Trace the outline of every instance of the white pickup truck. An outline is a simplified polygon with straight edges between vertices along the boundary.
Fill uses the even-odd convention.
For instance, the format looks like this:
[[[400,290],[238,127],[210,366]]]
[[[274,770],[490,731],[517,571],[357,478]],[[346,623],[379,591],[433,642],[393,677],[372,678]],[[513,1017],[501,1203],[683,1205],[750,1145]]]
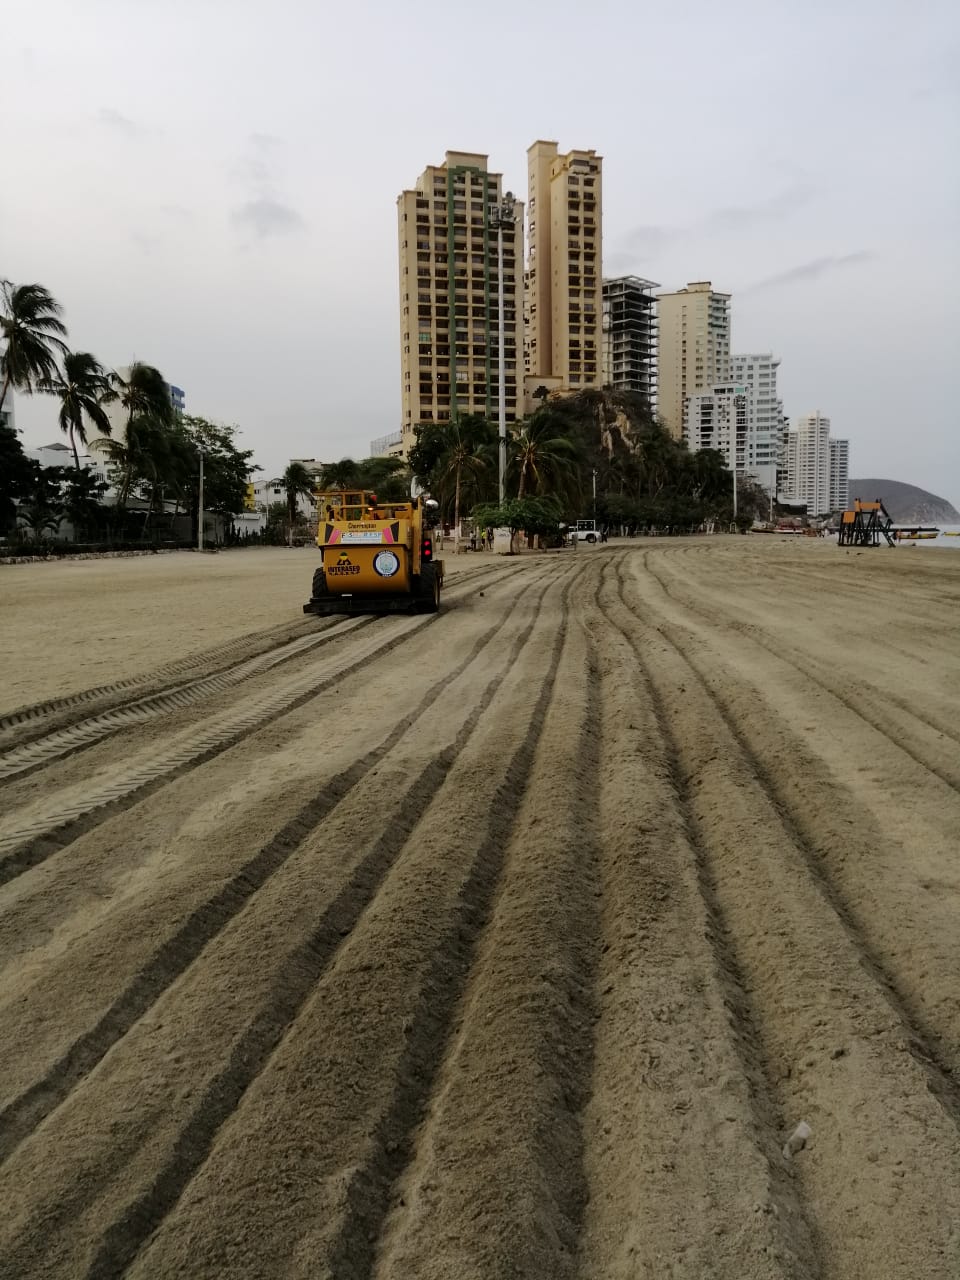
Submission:
[[[572,542],[584,541],[592,544],[601,541],[601,533],[594,520],[579,520],[567,530],[568,539]]]

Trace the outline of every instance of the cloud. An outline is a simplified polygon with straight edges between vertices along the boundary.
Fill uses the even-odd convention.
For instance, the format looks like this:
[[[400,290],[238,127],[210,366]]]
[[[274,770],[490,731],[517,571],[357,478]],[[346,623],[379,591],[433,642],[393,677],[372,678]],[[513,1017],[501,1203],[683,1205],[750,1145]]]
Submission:
[[[129,139],[144,137],[149,131],[144,127],[115,109],[108,107],[103,107],[98,114],[98,119],[100,123],[114,132]]]
[[[258,238],[263,239],[273,235],[283,235],[301,230],[305,225],[304,220],[296,210],[289,206],[267,197],[262,197],[247,202],[233,211],[232,218],[235,225],[253,231]]]
[[[830,272],[873,260],[877,257],[872,251],[860,250],[840,256],[830,255],[815,259],[786,271],[764,279],[738,292],[742,294],[751,293],[772,289],[795,282],[816,279]]]
[[[294,207],[286,201],[279,182],[282,165],[283,140],[271,134],[255,132],[248,135],[239,159],[234,167],[232,176],[244,190],[246,198],[232,213],[232,222],[239,228],[252,232],[259,239],[290,234],[301,230],[307,224]]]
[[[280,154],[283,144],[283,140],[274,135],[257,132],[248,135],[242,152],[233,169],[233,176],[244,184],[261,192],[265,193],[273,188],[280,166]]]
[[[187,207],[175,204],[164,204],[159,206],[159,212],[167,219],[173,222],[183,224],[194,223],[196,220],[196,213]]]
[[[808,202],[812,194],[809,188],[796,186],[787,189],[774,196],[748,206],[719,209],[708,215],[696,229],[709,231],[726,230],[738,231],[786,217],[795,210]]]
[[[611,271],[629,271],[638,263],[649,261],[660,256],[670,243],[682,237],[685,233],[682,228],[670,228],[653,225],[641,225],[628,230],[623,237],[620,245],[605,253],[604,266]]]
[[[691,224],[671,227],[659,225],[642,225],[629,230],[625,235],[621,244],[608,256],[609,260],[623,263],[648,261],[660,255],[672,244],[682,239],[727,232],[739,232],[786,217],[809,200],[812,193],[810,188],[794,185],[771,197],[746,206],[721,208],[709,213]]]
[[[131,240],[144,256],[152,257],[162,246],[163,241],[159,237],[142,232],[136,231],[131,233]]]

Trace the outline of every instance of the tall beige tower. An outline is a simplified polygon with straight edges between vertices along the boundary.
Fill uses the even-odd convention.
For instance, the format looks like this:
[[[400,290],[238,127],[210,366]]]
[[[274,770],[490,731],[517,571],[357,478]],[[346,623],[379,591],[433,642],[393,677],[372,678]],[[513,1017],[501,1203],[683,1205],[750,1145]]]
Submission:
[[[679,440],[683,434],[685,397],[711,391],[715,385],[728,382],[731,375],[730,350],[730,295],[714,292],[710,282],[693,282],[680,291],[658,294],[659,347],[658,366],[658,403],[659,415],[673,437]]]
[[[548,387],[577,390],[602,385],[602,158],[593,151],[574,150],[560,155],[557,142],[540,140],[528,148],[528,237],[526,363],[528,391],[540,383]]]
[[[498,224],[506,207],[500,174],[488,172],[486,155],[447,151],[443,165],[427,167],[414,188],[398,196],[401,345],[402,453],[405,457],[415,441],[414,428],[421,423],[453,421],[465,413],[497,418],[499,393]],[[506,417],[513,422],[523,413],[518,391],[523,345],[523,204],[517,200],[503,226],[504,340]]]

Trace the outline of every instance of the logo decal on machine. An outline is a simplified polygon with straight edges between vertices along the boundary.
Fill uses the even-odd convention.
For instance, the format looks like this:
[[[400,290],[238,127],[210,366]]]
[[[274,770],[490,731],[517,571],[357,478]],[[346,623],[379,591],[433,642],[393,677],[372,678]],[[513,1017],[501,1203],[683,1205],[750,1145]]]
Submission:
[[[385,550],[378,553],[374,559],[373,566],[377,574],[382,577],[392,577],[397,573],[400,567],[400,560],[394,552]]]
[[[337,563],[328,565],[326,571],[329,576],[341,576],[358,575],[360,572],[360,567],[352,563],[349,558],[348,554],[344,550],[339,557]]]

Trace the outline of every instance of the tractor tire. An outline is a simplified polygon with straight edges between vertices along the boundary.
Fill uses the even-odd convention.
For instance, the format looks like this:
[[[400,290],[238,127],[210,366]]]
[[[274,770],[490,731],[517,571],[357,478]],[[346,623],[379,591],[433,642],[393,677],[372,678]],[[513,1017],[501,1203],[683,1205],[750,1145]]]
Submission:
[[[416,592],[417,608],[419,612],[430,613],[438,613],[440,601],[440,579],[435,565],[430,564],[422,566]]]
[[[590,544],[595,544],[597,540],[596,535],[592,533],[588,533],[585,540]]]
[[[315,570],[312,582],[312,590],[311,595],[313,600],[320,600],[325,599],[329,596],[323,567],[321,566]]]

